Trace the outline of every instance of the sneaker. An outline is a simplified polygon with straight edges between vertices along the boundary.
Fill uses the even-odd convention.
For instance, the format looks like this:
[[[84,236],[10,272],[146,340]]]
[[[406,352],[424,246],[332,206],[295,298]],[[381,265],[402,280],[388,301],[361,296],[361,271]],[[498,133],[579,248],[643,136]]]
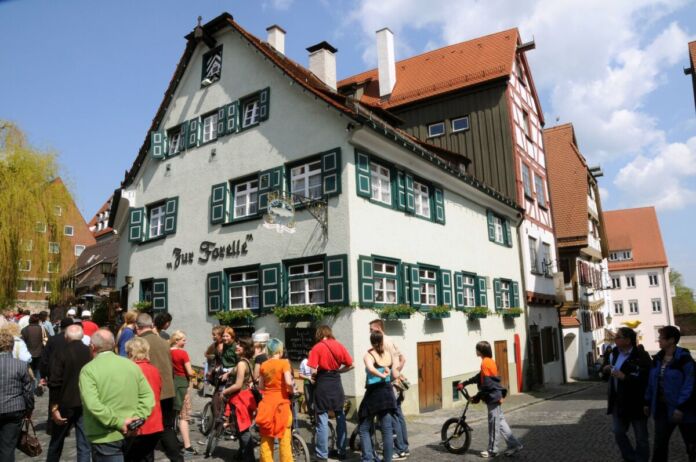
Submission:
[[[410,456],[410,451],[406,450],[407,451],[401,451],[397,453],[401,456],[405,456],[406,457]]]
[[[183,452],[184,456],[189,456],[198,455],[198,452],[191,446],[187,448],[184,448],[182,452]]]
[[[407,456],[404,455],[404,453],[397,453],[393,455],[392,458],[393,461],[406,460]]]
[[[507,456],[511,456],[515,454],[523,449],[523,445],[519,444],[521,445],[511,448],[508,449],[503,453]]]
[[[497,457],[498,454],[494,452],[490,451],[483,451],[480,453],[480,457],[485,458],[493,458]]]

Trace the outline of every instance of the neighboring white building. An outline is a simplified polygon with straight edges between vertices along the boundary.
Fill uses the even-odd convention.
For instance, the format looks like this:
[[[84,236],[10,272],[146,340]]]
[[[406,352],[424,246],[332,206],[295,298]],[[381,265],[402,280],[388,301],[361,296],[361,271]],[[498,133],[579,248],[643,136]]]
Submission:
[[[117,284],[127,296],[128,307],[141,300],[151,300],[155,311],[168,310],[174,319],[171,329],[185,329],[193,364],[201,364],[217,313],[249,308],[254,314],[253,326],[238,332],[264,331],[287,342],[292,356],[306,346],[314,322],[281,323],[271,310],[310,305],[339,307],[320,321],[329,324],[356,360],[356,369],[343,377],[347,396],[361,397],[366,376],[361,358],[369,346],[368,324],[381,310],[400,305],[417,309],[410,319],[387,321],[387,332],[407,355],[405,374],[413,384],[403,408],[407,414],[452,405],[455,382],[476,373],[479,363],[473,348],[481,338],[491,342],[505,383],[514,394],[526,353],[525,319],[505,315],[507,308],[524,306],[520,292],[520,256],[517,233],[520,209],[511,201],[462,172],[469,159],[416,141],[335,91],[335,49],[325,42],[310,48],[310,72],[284,56],[282,28],[269,27],[269,44],[257,39],[224,14],[188,35],[186,49],[138,156],[114,199],[110,224],[121,234]],[[266,227],[268,204],[277,192],[283,197],[274,204],[289,208],[282,198],[295,202],[293,233],[278,233]],[[464,312],[481,305],[492,312],[484,319],[475,319]],[[433,319],[435,305],[456,307],[445,319]]]
[[[645,207],[604,212],[604,216],[609,244],[609,267],[611,282],[613,303],[611,311],[613,327],[629,326],[637,331],[639,340],[649,352],[655,352],[659,350],[657,329],[666,325],[674,325],[674,318],[669,277],[669,266],[661,235],[658,219],[654,207]]]

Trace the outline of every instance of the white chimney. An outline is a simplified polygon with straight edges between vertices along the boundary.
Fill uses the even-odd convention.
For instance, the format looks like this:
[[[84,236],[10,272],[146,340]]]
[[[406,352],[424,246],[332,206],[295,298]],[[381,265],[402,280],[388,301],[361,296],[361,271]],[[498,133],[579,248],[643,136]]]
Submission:
[[[335,54],[338,50],[325,41],[307,48],[309,55],[309,70],[323,82],[332,89],[336,91],[336,61]]]
[[[268,34],[267,37],[267,42],[276,50],[280,53],[284,55],[285,41],[285,37],[286,31],[279,26],[275,24],[270,26],[266,30]]]
[[[384,97],[391,94],[396,82],[396,70],[394,48],[394,38],[393,33],[386,27],[376,32],[377,36],[378,73],[380,97]]]

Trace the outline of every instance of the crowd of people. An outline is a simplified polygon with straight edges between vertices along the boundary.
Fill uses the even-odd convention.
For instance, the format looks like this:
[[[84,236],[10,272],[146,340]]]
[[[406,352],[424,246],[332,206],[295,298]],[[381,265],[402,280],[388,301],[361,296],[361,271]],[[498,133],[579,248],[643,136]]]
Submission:
[[[60,461],[64,443],[71,429],[75,436],[78,461],[153,461],[156,446],[172,461],[180,461],[197,454],[191,443],[190,427],[192,383],[197,376],[186,348],[187,336],[182,330],[167,333],[173,319],[170,314],[125,313],[116,334],[92,322],[90,311],[70,309],[54,330],[45,312],[34,314],[20,312],[15,316],[0,316],[0,461],[13,461],[21,426],[26,418],[44,419],[34,411],[36,396],[49,389],[47,428],[51,436],[45,460]],[[238,338],[232,327],[214,326],[211,343],[204,356],[204,381],[215,385],[215,415],[238,436],[238,461],[256,461],[251,430],[255,425],[260,435],[260,461],[273,462],[277,440],[280,462],[293,461],[291,442],[293,422],[292,397],[302,389],[307,412],[315,417],[315,461],[347,458],[346,401],[340,376],[355,367],[352,355],[334,336],[329,325],[316,328],[315,342],[299,365],[297,384],[282,341],[263,333]],[[694,361],[688,350],[679,347],[680,333],[669,325],[659,330],[660,352],[652,359],[636,341],[636,332],[626,327],[617,330],[614,349],[607,351],[601,375],[609,381],[608,408],[617,445],[624,460],[647,461],[651,458],[647,418],[654,418],[653,462],[667,461],[670,436],[679,427],[691,461],[696,457],[696,418],[694,384]],[[369,323],[370,347],[362,356],[366,377],[364,395],[357,412],[362,462],[405,460],[410,455],[406,422],[401,407],[408,384],[402,373],[407,358],[385,333],[383,320],[377,319]],[[474,350],[481,359],[480,372],[457,386],[477,385],[478,392],[471,401],[484,401],[488,410],[489,442],[481,457],[498,457],[504,440],[508,456],[524,448],[508,426],[501,407],[507,392],[501,382],[489,343],[481,340]],[[329,417],[337,421],[334,453],[329,448]],[[376,423],[381,428],[381,455],[373,445],[372,432]],[[635,434],[635,446],[626,435],[631,427]],[[181,444],[174,426],[178,417]]]

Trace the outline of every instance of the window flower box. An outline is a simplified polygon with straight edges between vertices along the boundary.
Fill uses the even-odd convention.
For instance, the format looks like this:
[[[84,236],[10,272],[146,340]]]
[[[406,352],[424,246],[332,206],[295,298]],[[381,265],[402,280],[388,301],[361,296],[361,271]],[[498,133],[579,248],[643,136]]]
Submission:
[[[502,310],[502,314],[504,317],[511,318],[516,318],[520,317],[523,312],[522,308],[516,307],[512,307],[507,309]]]
[[[221,312],[216,314],[216,317],[219,321],[220,325],[236,327],[249,326],[253,324],[253,320],[257,317],[255,313],[248,309],[244,309],[240,310],[233,310]]]
[[[417,312],[413,307],[406,305],[390,305],[383,308],[379,311],[380,317],[385,320],[396,320],[409,319],[413,313]]]
[[[438,306],[432,307],[429,311],[425,312],[426,318],[428,320],[435,320],[447,318],[451,317],[451,307],[442,305]]]
[[[284,307],[276,307],[273,309],[273,313],[281,323],[314,322],[321,319],[326,316],[334,316],[339,313],[342,307],[338,306],[301,305],[291,305]]]
[[[487,307],[474,307],[466,311],[467,315],[469,319],[482,319],[486,318],[489,313],[489,311]]]

